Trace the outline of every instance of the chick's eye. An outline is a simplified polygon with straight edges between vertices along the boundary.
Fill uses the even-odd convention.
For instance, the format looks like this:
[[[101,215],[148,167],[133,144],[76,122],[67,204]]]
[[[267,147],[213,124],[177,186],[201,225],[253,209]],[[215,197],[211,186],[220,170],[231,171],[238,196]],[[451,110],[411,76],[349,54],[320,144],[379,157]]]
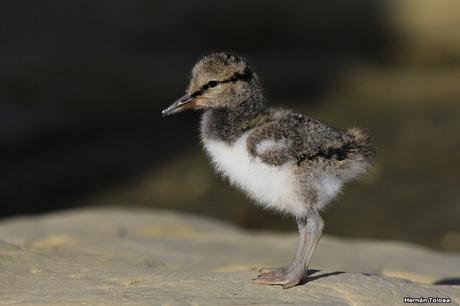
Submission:
[[[216,86],[220,83],[217,81],[212,80],[214,81],[210,81],[206,84],[211,88],[217,87]]]

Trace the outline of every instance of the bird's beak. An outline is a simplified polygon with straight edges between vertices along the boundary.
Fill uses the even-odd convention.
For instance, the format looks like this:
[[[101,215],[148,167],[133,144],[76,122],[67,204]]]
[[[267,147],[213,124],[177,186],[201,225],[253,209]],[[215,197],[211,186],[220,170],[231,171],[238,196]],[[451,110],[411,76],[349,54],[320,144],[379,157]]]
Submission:
[[[166,116],[185,110],[193,107],[195,103],[196,99],[187,94],[177,100],[168,107],[162,111],[162,116]]]

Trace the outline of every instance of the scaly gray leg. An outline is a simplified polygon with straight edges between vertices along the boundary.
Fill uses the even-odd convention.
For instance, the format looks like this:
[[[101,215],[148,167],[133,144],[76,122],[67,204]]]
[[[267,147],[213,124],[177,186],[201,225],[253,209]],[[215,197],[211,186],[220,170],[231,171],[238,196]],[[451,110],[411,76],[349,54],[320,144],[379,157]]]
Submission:
[[[258,276],[254,281],[256,283],[274,285],[281,285],[285,289],[297,285],[303,278],[307,269],[317,244],[321,237],[324,225],[323,221],[319,214],[315,211],[306,218],[299,219],[297,220],[300,237],[295,258],[293,260],[287,267],[283,268],[261,269],[264,273]]]

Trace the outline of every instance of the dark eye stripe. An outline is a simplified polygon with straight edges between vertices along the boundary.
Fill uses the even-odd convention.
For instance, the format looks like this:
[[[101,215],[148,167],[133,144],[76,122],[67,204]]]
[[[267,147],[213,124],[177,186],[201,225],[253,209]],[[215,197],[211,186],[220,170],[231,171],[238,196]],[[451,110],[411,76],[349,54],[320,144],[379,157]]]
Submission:
[[[210,81],[204,85],[197,91],[190,95],[194,98],[202,94],[210,88],[216,87],[219,84],[227,83],[231,82],[233,83],[238,81],[241,80],[248,82],[252,79],[252,74],[251,70],[247,67],[243,73],[235,73],[231,78],[221,81],[216,81],[214,80]]]

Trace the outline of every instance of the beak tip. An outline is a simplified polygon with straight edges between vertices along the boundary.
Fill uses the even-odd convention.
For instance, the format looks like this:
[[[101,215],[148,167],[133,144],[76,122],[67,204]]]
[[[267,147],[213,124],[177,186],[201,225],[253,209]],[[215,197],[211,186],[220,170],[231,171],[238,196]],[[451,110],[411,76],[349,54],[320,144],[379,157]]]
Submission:
[[[180,111],[183,109],[183,106],[188,103],[194,100],[193,99],[193,98],[188,95],[186,95],[181,98],[177,100],[172,104],[168,107],[162,111],[162,116],[165,117]]]

